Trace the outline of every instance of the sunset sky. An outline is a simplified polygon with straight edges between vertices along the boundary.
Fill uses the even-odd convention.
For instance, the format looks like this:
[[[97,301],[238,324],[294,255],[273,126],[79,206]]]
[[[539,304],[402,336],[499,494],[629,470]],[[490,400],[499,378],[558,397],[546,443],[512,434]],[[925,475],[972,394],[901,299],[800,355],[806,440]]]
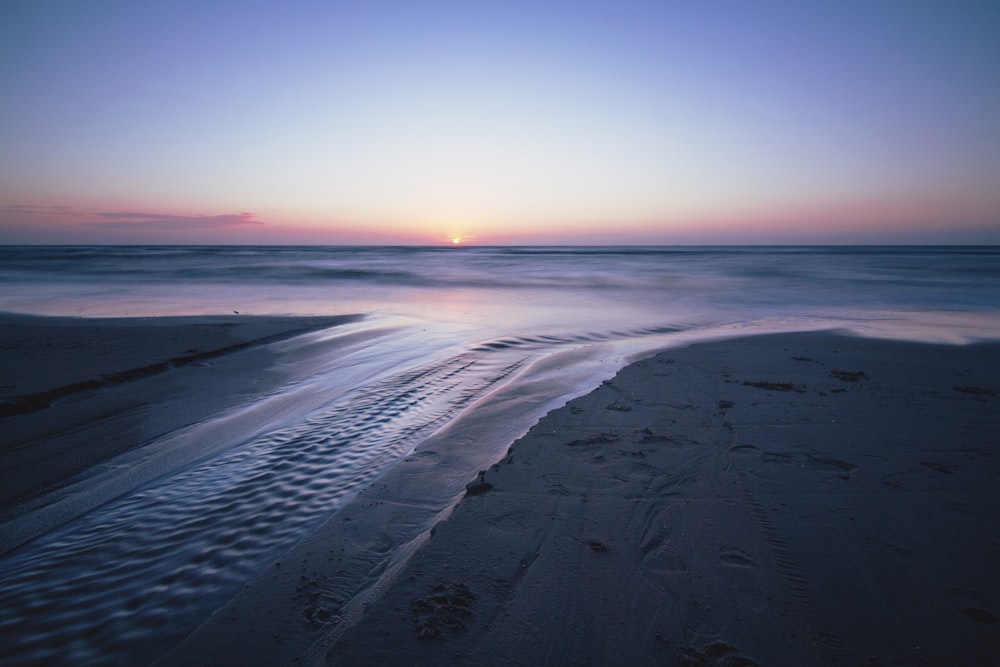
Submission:
[[[994,0],[682,1],[462,1],[185,2],[2,0],[0,9],[0,243],[444,243],[459,237],[466,243],[1000,243],[1000,4]]]

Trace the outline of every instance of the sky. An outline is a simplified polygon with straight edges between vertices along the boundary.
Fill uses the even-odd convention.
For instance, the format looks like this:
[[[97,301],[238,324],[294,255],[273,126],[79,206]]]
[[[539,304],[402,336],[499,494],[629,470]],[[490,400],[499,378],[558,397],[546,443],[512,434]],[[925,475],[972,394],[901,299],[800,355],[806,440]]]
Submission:
[[[0,243],[105,243],[566,244],[813,243],[1000,243],[1000,3],[993,0],[841,0],[830,2],[746,0],[554,0],[264,1],[0,0]]]

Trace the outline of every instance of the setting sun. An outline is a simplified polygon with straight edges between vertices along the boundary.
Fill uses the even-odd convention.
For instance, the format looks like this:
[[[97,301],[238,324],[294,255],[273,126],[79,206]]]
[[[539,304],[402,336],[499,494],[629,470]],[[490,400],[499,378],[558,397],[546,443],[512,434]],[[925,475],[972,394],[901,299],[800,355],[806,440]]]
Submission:
[[[463,239],[459,236],[455,236],[457,237],[452,237],[450,240],[453,245],[460,245]]]

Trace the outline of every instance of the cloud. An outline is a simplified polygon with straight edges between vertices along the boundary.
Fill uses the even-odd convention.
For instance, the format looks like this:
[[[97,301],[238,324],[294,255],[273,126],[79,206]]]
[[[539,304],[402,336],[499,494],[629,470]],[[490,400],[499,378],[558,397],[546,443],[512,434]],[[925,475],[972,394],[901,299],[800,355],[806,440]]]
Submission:
[[[109,230],[142,231],[211,230],[248,225],[263,225],[254,212],[244,212],[215,215],[181,215],[127,210],[121,211],[102,211],[94,208],[57,205],[9,204],[0,206],[0,215],[27,223],[37,223],[49,221],[53,224],[65,218],[73,218],[69,222],[81,228],[97,228]],[[58,222],[61,227],[63,222]]]
[[[100,220],[87,222],[88,226],[110,229],[134,230],[139,229],[164,230],[189,230],[214,229],[242,225],[260,225],[264,223],[256,219],[256,214],[249,212],[215,215],[180,216],[176,215],[127,211],[116,211],[95,213]]]

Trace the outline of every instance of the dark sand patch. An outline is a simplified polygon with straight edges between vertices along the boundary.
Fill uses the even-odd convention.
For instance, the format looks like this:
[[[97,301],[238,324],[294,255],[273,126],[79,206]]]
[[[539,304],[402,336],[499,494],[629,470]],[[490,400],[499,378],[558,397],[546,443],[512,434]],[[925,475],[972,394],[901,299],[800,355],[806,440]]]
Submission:
[[[1000,369],[1000,347],[948,348],[817,335],[741,339],[668,352],[623,370],[614,380],[546,417],[499,462],[472,483],[492,485],[488,493],[468,494],[364,613],[319,654],[327,664],[503,664],[854,665],[932,664],[989,665],[1000,652],[1000,635],[993,610],[1000,608],[1000,524],[1000,406],[967,400],[951,390],[960,376],[983,384]],[[413,626],[411,602],[440,580],[476,591],[475,612],[460,619],[465,629],[427,643]],[[724,368],[738,377],[786,376],[793,391],[724,381]],[[845,378],[831,372],[850,362]],[[788,351],[813,363],[795,363]],[[846,392],[830,392],[846,381]]]

